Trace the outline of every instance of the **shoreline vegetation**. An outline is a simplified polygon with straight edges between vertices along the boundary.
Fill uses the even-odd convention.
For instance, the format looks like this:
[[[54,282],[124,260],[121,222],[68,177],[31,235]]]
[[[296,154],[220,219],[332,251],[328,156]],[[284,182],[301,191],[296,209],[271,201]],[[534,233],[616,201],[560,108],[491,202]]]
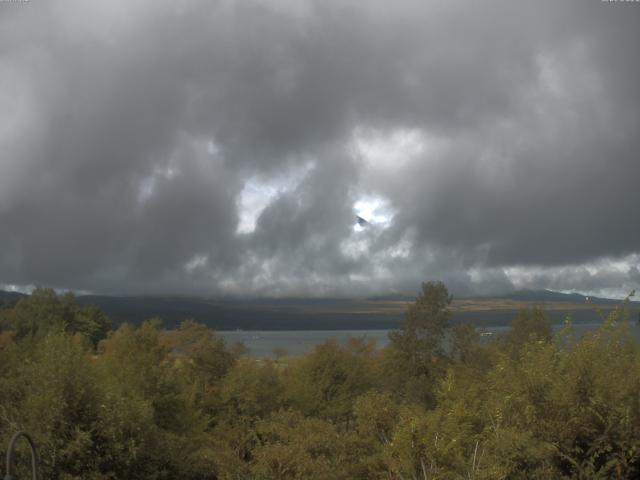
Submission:
[[[388,300],[395,310],[402,301],[403,310],[385,348],[376,348],[374,342],[354,338],[342,344],[329,339],[302,357],[290,357],[284,349],[274,352],[276,359],[247,359],[242,345],[230,345],[208,325],[184,319],[166,332],[158,319],[135,324],[114,322],[101,307],[89,305],[70,294],[58,295],[51,289],[38,289],[30,296],[16,297],[0,308],[0,444],[3,449],[16,430],[28,430],[40,449],[43,478],[58,480],[157,479],[215,480],[378,479],[533,479],[640,478],[640,343],[628,331],[637,318],[637,304],[630,302],[578,304],[546,302],[546,308],[532,307],[525,300],[497,299],[487,311],[509,314],[510,329],[484,340],[472,325],[454,320],[456,314],[479,306],[452,299],[443,283],[428,282],[413,301]],[[564,312],[589,311],[599,319],[601,326],[578,338],[570,320],[555,334],[548,310]],[[18,468],[26,468],[26,455],[19,458]]]

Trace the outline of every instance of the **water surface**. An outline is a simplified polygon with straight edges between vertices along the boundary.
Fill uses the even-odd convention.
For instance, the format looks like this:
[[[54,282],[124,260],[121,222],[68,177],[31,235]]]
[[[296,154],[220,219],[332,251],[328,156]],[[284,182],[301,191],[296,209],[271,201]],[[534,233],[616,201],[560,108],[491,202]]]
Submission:
[[[377,347],[382,348],[388,344],[388,333],[392,330],[386,329],[378,330],[292,330],[270,331],[218,331],[228,344],[242,342],[248,350],[248,355],[256,357],[275,357],[274,349],[284,349],[286,356],[299,356],[309,352],[316,346],[331,338],[335,339],[340,344],[345,344],[349,338],[362,338],[366,340],[372,339],[376,341]],[[483,339],[490,339],[506,331],[511,327],[504,326],[489,326],[476,329],[484,334]],[[596,329],[601,324],[592,323],[588,324],[574,324],[573,328],[577,336],[582,336],[587,332]],[[635,323],[631,325],[631,333],[640,341],[640,325]],[[553,325],[554,332],[562,328],[562,325]]]

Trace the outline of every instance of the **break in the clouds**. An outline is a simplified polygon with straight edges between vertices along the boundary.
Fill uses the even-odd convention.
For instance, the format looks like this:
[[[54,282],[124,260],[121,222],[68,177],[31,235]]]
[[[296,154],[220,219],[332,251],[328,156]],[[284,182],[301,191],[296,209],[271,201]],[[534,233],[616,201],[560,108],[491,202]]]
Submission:
[[[493,293],[518,288],[548,288],[620,295],[640,285],[640,55],[640,3],[584,0],[514,2],[221,0],[217,1],[34,1],[0,3],[0,285],[47,285],[106,293],[147,293],[281,295],[354,295],[414,291],[422,280],[442,279],[458,294]]]

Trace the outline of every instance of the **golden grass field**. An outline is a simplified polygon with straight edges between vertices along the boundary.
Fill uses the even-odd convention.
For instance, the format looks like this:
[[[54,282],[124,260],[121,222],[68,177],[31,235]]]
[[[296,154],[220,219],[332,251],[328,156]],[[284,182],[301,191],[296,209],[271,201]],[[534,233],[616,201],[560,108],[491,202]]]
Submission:
[[[548,302],[516,300],[496,298],[462,298],[453,300],[451,307],[452,312],[478,312],[501,311],[516,311],[531,308],[536,306],[548,311],[565,312],[601,309],[605,311],[611,310],[617,304],[596,305],[586,301],[582,303],[570,302]],[[361,300],[356,299],[312,306],[301,305],[297,308],[303,311],[312,311],[318,313],[337,314],[341,313],[360,314],[403,314],[410,302],[405,300]],[[640,312],[640,305],[633,303],[630,307],[630,312]],[[271,304],[270,308],[279,309]],[[285,307],[290,310],[291,306]]]

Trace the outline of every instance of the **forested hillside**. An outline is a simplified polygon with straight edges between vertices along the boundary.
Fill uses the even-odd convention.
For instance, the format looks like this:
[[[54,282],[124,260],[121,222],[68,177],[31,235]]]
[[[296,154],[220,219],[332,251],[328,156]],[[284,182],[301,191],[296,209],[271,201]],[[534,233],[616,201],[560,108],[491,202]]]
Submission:
[[[342,346],[330,340],[302,358],[246,359],[241,345],[226,345],[210,328],[185,320],[176,330],[164,331],[158,321],[149,320],[136,327],[125,324],[113,331],[109,318],[97,308],[79,305],[72,295],[58,296],[51,290],[40,290],[0,309],[0,444],[4,449],[11,435],[19,429],[32,433],[42,456],[42,479],[68,480],[145,479],[227,480],[376,479],[465,479],[638,478],[640,474],[640,345],[627,332],[629,316],[624,303],[606,316],[599,328],[582,338],[575,338],[570,322],[554,337],[544,310],[522,310],[513,320],[511,331],[489,343],[480,342],[474,327],[451,324],[451,298],[443,283],[426,283],[416,301],[408,306],[400,329],[390,334],[390,345],[382,350],[359,339]],[[445,349],[441,339],[451,334],[452,346]],[[26,469],[26,455],[18,463]]]

